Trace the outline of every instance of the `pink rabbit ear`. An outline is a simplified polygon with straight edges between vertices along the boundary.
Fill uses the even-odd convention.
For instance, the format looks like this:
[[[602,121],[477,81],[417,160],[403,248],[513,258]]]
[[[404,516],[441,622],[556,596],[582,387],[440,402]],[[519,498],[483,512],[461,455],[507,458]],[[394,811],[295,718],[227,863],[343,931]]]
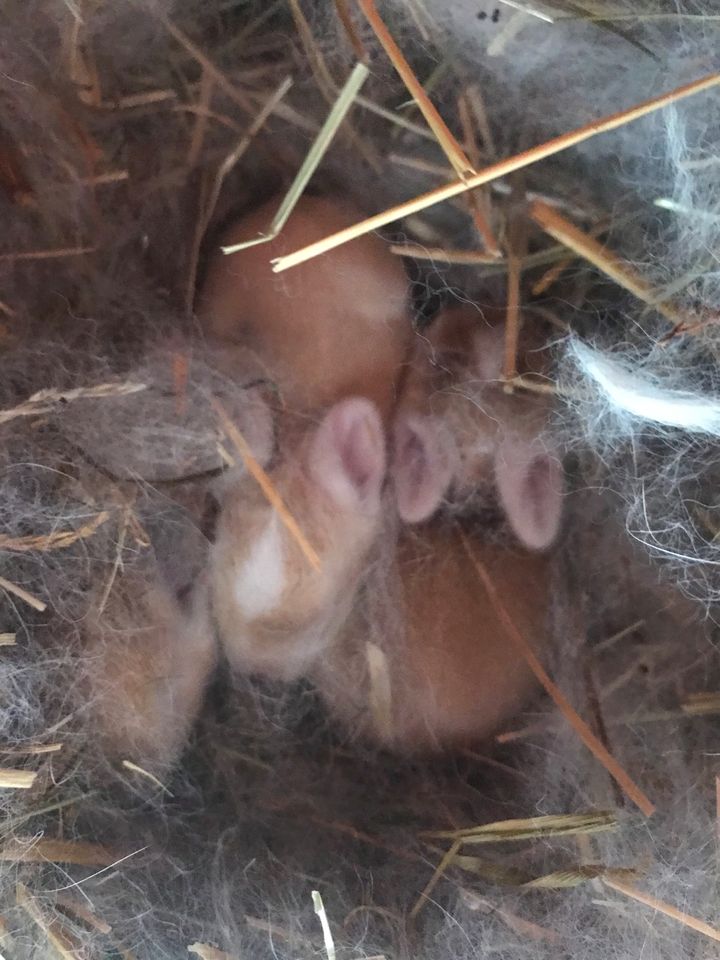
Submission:
[[[561,521],[564,490],[564,474],[562,464],[556,451],[545,448],[537,438],[530,439],[515,435],[505,436],[495,454],[495,478],[501,504],[513,530],[523,544],[532,550],[543,550],[550,546],[557,535]]]
[[[310,448],[309,469],[316,482],[343,508],[364,507],[379,507],[381,489],[386,469],[385,436],[380,415],[373,403],[365,398],[353,397],[339,402],[330,409],[318,427]]]
[[[400,414],[396,419],[393,432],[393,451],[391,467],[397,507],[400,517],[407,522],[420,522],[432,515],[439,506],[451,481],[454,472],[455,454],[454,446],[439,422],[431,416],[418,414]]]

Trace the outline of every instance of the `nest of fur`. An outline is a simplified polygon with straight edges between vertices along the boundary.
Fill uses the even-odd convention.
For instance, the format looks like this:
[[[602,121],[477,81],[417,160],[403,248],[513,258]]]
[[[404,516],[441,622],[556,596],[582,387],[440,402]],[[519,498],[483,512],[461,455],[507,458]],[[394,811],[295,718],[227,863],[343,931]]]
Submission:
[[[663,297],[700,322],[699,331],[661,343],[671,329],[665,317],[575,258],[544,295],[530,289],[549,266],[539,234],[530,235],[522,302],[557,326],[559,429],[573,456],[567,531],[556,561],[552,646],[545,665],[570,701],[652,799],[657,813],[642,816],[550,703],[542,698],[486,751],[424,762],[376,754],[331,730],[309,687],[281,688],[218,674],[182,763],[161,782],[135,767],[107,762],[88,695],[89,634],[110,646],[144,627],[146,582],[159,575],[177,589],[201,569],[207,543],[197,519],[206,479],[220,469],[211,395],[252,424],[252,386],[223,379],[192,321],[193,294],[216,233],[232,214],[289,183],[327,110],[325,70],[338,85],[354,60],[335,3],[23,1],[0,11],[0,201],[5,227],[0,255],[0,577],[0,693],[1,737],[0,954],[10,960],[33,957],[206,957],[471,958],[694,958],[714,955],[717,890],[714,754],[720,701],[713,618],[719,586],[715,436],[635,417],[611,404],[566,346],[573,332],[662,389],[713,399],[717,385],[717,340],[711,320],[719,308],[718,93],[708,92],[527,168],[520,184],[501,183],[490,196],[494,227],[504,236],[522,190],[545,196],[588,228],[607,215],[607,243]],[[380,11],[449,124],[459,130],[458,96],[472,84],[481,92],[495,157],[503,157],[717,68],[718,19],[703,3],[582,5],[395,0]],[[374,212],[437,185],[443,157],[359,13],[352,12],[373,69],[362,95],[312,184],[340,191]],[[467,266],[419,258],[408,261],[419,324],[443,301],[506,302],[506,265]],[[466,209],[444,204],[393,226],[398,241],[449,248],[478,247]],[[553,826],[443,860],[449,841],[431,833],[545,814],[562,818]],[[225,178],[209,224],[203,221],[218,170],[286,75],[294,85]],[[331,937],[316,914],[311,891],[320,891]],[[651,905],[638,905],[621,887],[644,891]],[[569,835],[565,815],[590,816]],[[644,544],[664,568],[651,567]]]

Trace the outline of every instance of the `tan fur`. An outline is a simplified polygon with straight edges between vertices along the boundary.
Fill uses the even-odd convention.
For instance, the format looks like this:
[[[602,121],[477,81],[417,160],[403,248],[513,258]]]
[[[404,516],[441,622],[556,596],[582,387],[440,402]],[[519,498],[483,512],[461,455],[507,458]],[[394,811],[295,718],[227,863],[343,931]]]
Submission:
[[[404,616],[404,632],[380,631],[374,639],[384,651],[390,682],[390,725],[385,729],[374,714],[365,642],[368,637],[361,610],[349,621],[331,658],[318,662],[313,677],[330,710],[352,729],[393,748],[413,752],[471,745],[494,732],[523,705],[534,688],[533,676],[501,624],[495,610],[464,549],[458,527],[432,521],[424,527],[404,530],[398,550],[397,566],[401,588],[400,606]],[[550,589],[548,557],[487,544],[471,536],[472,548],[486,567],[509,614],[536,651],[543,652]]]
[[[97,732],[110,756],[116,760],[126,759],[158,769],[166,769],[174,762],[183,746],[200,707],[207,682],[217,660],[217,648],[210,622],[204,590],[196,591],[193,609],[185,613],[168,592],[156,583],[145,584],[139,578],[111,596],[110,605],[89,618],[86,629],[93,642],[89,655],[90,694],[97,708]]]
[[[254,620],[248,620],[234,598],[234,579],[274,511],[251,478],[244,478],[227,493],[219,519],[211,561],[212,605],[222,647],[232,666],[246,672],[256,672],[287,679],[303,674],[309,662],[328,644],[349,611],[366,555],[378,532],[380,519],[378,511],[345,511],[336,506],[331,508],[309,475],[309,438],[305,435],[294,449],[283,451],[283,458],[269,473],[270,480],[320,559],[320,569],[316,571],[291,534],[280,525],[285,562],[285,586],[275,608]]]
[[[210,263],[205,283],[197,302],[197,313],[207,336],[227,346],[226,362],[231,370],[234,344],[251,349],[279,386],[284,403],[290,411],[317,411],[348,395],[363,395],[374,401],[385,417],[394,403],[397,377],[410,343],[411,327],[408,312],[408,281],[400,259],[390,254],[384,241],[375,235],[365,236],[283,274],[274,274],[269,261],[362,219],[362,213],[342,201],[306,196],[300,202],[278,238],[227,257],[218,250]],[[220,240],[226,245],[252,238],[266,230],[281,200],[276,198],[238,219]]]
[[[271,607],[255,617],[243,610],[233,591],[266,532],[272,509],[247,477],[226,491],[211,560],[212,606],[223,648],[233,668],[287,679],[311,673],[333,712],[377,740],[402,749],[428,749],[480,739],[518,708],[532,686],[531,677],[510,646],[457,538],[439,522],[402,534],[396,561],[405,629],[402,635],[383,636],[379,642],[387,659],[392,697],[391,730],[380,730],[372,718],[366,651],[365,608],[356,595],[368,553],[381,531],[380,512],[367,515],[332,508],[310,479],[307,427],[288,432],[282,424],[281,459],[270,472],[271,481],[322,561],[316,571],[288,532],[282,528],[283,584]],[[355,392],[374,400],[387,418],[411,332],[405,308],[406,278],[377,237],[364,238],[278,277],[270,272],[269,260],[355,220],[357,213],[327,200],[305,199],[278,240],[231,257],[213,260],[199,307],[201,320],[211,336],[253,350],[279,383],[288,408],[314,412]],[[496,383],[502,357],[502,329],[493,330],[479,313],[461,309],[441,314],[426,338],[419,338],[405,383],[401,407],[437,416],[461,453],[455,476],[455,496],[475,491],[499,443],[499,431],[521,419],[527,431],[535,431],[543,417],[526,398],[506,397]],[[547,561],[518,551],[501,550],[477,543],[520,627],[541,637],[547,598]],[[239,221],[224,238],[225,244],[249,238],[267,227],[276,205],[276,200]]]

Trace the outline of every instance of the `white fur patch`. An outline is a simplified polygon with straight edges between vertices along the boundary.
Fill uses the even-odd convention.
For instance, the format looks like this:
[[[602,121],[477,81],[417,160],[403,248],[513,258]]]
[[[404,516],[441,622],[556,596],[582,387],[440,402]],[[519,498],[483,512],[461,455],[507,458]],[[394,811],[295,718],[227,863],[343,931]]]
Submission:
[[[274,610],[283,594],[286,582],[282,532],[277,514],[273,513],[268,523],[259,535],[249,554],[237,572],[234,588],[236,602],[246,619],[253,620]]]
[[[716,436],[720,435],[720,401],[696,394],[661,387],[645,376],[635,373],[618,360],[605,356],[576,340],[573,346],[577,358],[582,368],[602,389],[615,412],[628,413],[645,420],[686,429],[687,431],[708,433]]]

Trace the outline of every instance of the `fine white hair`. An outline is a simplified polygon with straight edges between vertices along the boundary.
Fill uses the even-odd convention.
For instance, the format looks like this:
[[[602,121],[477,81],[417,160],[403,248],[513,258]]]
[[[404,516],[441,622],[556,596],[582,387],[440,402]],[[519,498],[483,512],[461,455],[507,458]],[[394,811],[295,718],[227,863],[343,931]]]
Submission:
[[[714,399],[688,391],[664,387],[649,375],[608,353],[593,349],[579,340],[574,340],[571,348],[583,374],[595,383],[606,399],[612,410],[620,417],[629,415],[648,422],[681,429],[693,433],[704,433],[716,436],[720,435],[720,399]]]

